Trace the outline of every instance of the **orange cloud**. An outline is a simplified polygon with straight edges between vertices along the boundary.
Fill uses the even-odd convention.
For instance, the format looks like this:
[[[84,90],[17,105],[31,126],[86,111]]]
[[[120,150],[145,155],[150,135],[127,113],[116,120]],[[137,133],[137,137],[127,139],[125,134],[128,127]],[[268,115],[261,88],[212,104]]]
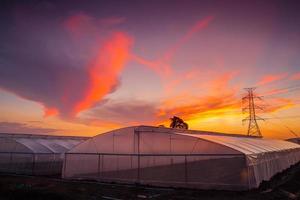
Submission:
[[[233,110],[240,109],[240,100],[236,94],[238,90],[228,84],[234,77],[234,73],[226,73],[212,80],[208,83],[206,83],[208,86],[207,91],[203,94],[206,96],[191,96],[189,91],[181,93],[175,96],[169,96],[162,104],[160,109],[157,113],[157,116],[162,118],[165,117],[169,117],[173,115],[178,115],[183,118],[188,120],[196,118],[200,115],[209,112],[215,112],[223,110]]]
[[[231,71],[233,72],[229,72],[219,75],[220,76],[216,78],[207,86],[211,87],[212,93],[213,94],[217,93],[221,93],[228,92],[228,91],[232,93],[232,91],[237,90],[234,88],[229,86],[230,81],[239,73],[235,71]]]
[[[169,63],[170,60],[174,55],[180,48],[182,46],[190,40],[194,35],[208,26],[214,18],[213,16],[209,16],[201,20],[198,20],[178,41],[165,52],[162,55],[162,57],[152,61],[146,59],[134,54],[131,55],[131,59],[147,67],[155,72],[163,78],[163,87],[165,94],[170,95],[174,92],[179,92],[173,90],[184,82],[190,81],[191,82],[195,81],[201,73],[196,68],[189,70],[186,72],[182,72],[178,73],[174,71],[172,67]]]
[[[87,90],[84,98],[79,102],[77,104],[74,109],[75,114],[92,106],[100,100],[107,94],[117,85],[118,81],[118,76],[122,70],[125,64],[128,59],[129,53],[129,49],[132,41],[126,34],[119,32],[113,35],[98,51],[96,58],[91,63],[88,67],[89,70],[90,82],[88,90]]]
[[[269,102],[267,106],[265,106],[264,112],[269,113],[276,112],[282,110],[288,109],[296,105],[295,104],[293,101],[293,100],[286,98],[275,98],[277,99],[272,99],[271,102]]]
[[[78,94],[74,94],[74,89],[71,83],[75,82],[74,77],[66,77],[63,85],[61,87],[63,90],[63,96],[60,97],[60,104],[68,108],[67,113],[61,110],[61,107],[45,105],[45,117],[60,114],[58,113],[65,114],[72,117],[84,110],[91,108],[98,102],[102,100],[104,96],[112,92],[118,86],[118,78],[125,65],[129,58],[129,54],[130,48],[133,42],[133,39],[123,32],[118,31],[105,30],[105,25],[113,25],[118,24],[124,21],[124,18],[117,18],[97,19],[83,13],[79,13],[68,18],[63,22],[63,27],[71,37],[71,42],[85,50],[85,54],[82,60],[84,65],[79,67],[82,71],[81,75],[84,76],[83,88],[78,88]]]
[[[289,90],[290,89],[275,89],[265,92],[265,95],[263,96],[269,96],[274,95],[287,93]]]
[[[170,65],[160,60],[157,60],[151,61],[134,54],[131,54],[130,57],[132,60],[142,65],[147,67],[155,72],[159,75],[163,77],[170,75],[172,73],[172,69]]]
[[[290,78],[292,80],[300,80],[300,72],[298,73],[293,74]]]
[[[58,109],[54,108],[49,108],[45,107],[44,110],[44,117],[54,116],[59,114],[59,113]]]
[[[165,115],[166,117],[176,115],[180,116],[187,120],[193,119],[194,118],[200,114],[203,114],[209,111],[211,112],[214,111],[214,112],[229,108],[233,110],[240,108],[240,103],[235,99],[229,96],[225,97],[209,97],[199,98],[199,102],[195,102],[194,104],[180,106],[169,109],[163,109],[159,111],[158,115],[160,116]]]
[[[280,74],[273,74],[267,75],[261,78],[261,80],[255,85],[265,85],[276,81],[281,80],[287,77],[288,74],[287,73],[284,73]]]
[[[173,77],[167,77],[169,78],[164,80],[164,90],[167,95],[169,95],[173,93],[173,92],[177,93],[179,92],[175,90],[177,89],[178,91],[178,87],[183,83],[187,83],[189,84],[189,88],[197,88],[201,85],[202,86],[203,84],[204,83],[200,84],[198,78],[201,77],[201,73],[199,69],[195,68],[193,68],[184,72],[177,73],[173,72]]]

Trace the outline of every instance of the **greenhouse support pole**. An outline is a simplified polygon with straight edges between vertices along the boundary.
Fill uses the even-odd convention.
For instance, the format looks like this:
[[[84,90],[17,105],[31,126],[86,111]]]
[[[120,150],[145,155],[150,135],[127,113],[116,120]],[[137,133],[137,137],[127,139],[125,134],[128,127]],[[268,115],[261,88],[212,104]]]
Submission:
[[[35,175],[35,162],[36,158],[35,160],[35,154],[34,153],[30,154],[32,155],[32,175]]]
[[[100,158],[101,154],[98,154],[98,176],[100,180]]]
[[[137,134],[138,138],[138,145],[137,143],[138,147],[138,182],[140,182],[140,133],[138,130]]]
[[[104,155],[101,155],[101,171],[103,174],[104,170]],[[103,175],[102,174],[102,176],[103,176]]]
[[[11,151],[10,155],[9,168],[12,169],[13,167],[12,168],[13,163],[12,162],[12,155],[13,153]]]
[[[250,173],[249,172],[250,170],[248,165],[247,170],[247,174],[248,186],[248,190],[250,190]]]
[[[63,178],[66,178],[66,172],[67,158],[67,153],[65,153],[64,156],[63,170]]]
[[[139,184],[140,180],[140,132],[136,130],[134,130],[134,132],[137,137],[137,154],[138,164],[137,162],[138,166],[137,177],[137,181]]]
[[[56,161],[55,156],[56,158],[55,153],[52,153],[52,161],[50,166],[50,170],[54,170],[51,172],[55,173],[55,159]]]
[[[185,155],[185,166],[184,164],[185,168],[185,183],[187,183],[187,177],[188,179],[187,174],[187,155]]]
[[[247,158],[245,155],[245,165],[247,168],[247,179],[248,185],[248,189],[249,191],[251,187],[250,186],[250,166],[248,164]]]

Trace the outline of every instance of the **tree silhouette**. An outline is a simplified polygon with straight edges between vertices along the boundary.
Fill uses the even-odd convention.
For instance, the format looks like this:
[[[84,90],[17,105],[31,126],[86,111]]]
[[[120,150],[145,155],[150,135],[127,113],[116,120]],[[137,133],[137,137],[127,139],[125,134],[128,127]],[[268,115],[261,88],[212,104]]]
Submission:
[[[170,128],[186,129],[188,129],[188,124],[186,123],[180,118],[176,116],[172,116],[174,117],[169,119],[171,120]]]

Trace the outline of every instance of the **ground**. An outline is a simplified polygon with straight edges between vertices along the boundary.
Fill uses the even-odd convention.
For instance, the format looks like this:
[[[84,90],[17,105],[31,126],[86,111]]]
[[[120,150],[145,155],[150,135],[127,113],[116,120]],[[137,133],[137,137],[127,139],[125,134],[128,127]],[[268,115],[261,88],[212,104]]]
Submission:
[[[120,200],[135,199],[140,200],[144,199],[163,200],[194,200],[199,199],[204,200],[208,199],[213,200],[220,199],[224,200],[241,199],[246,200],[253,199],[257,200],[282,199],[300,199],[300,163],[276,176],[270,181],[262,184],[258,189],[240,192],[207,190],[192,190],[173,188],[163,188],[134,185],[124,185],[107,183],[75,181],[68,181],[57,178],[14,175],[0,174],[0,200],[21,199],[48,200],[52,199],[59,200],[64,200],[68,199],[77,200],[89,199],[94,200],[98,199],[115,200]]]

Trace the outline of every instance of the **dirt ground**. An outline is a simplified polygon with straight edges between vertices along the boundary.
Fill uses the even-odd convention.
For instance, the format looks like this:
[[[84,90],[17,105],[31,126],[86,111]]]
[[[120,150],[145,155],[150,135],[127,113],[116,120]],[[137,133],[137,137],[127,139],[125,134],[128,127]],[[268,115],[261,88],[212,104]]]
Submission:
[[[77,200],[89,199],[94,200],[98,199],[111,200],[119,200],[136,199],[140,200],[144,199],[163,200],[173,199],[176,200],[194,200],[199,199],[204,200],[208,199],[213,200],[220,199],[225,200],[242,199],[247,200],[252,199],[256,200],[283,199],[300,199],[300,163],[274,177],[271,181],[263,183],[258,189],[240,192],[207,190],[193,190],[174,188],[165,188],[151,187],[136,185],[126,185],[105,183],[93,182],[71,181],[62,180],[57,178],[27,176],[0,174],[0,200],[18,199],[51,200],[49,199],[60,200],[64,200],[68,199]]]

